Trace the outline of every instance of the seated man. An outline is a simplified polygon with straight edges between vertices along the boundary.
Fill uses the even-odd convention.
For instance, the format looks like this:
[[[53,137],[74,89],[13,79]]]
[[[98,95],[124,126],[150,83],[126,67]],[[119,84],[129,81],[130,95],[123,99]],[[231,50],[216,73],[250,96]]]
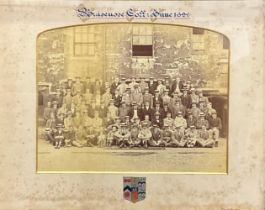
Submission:
[[[162,133],[163,133],[162,131],[157,124],[153,124],[153,126],[151,130],[152,134],[152,137],[148,143],[150,146],[157,147],[165,146],[165,144],[163,140],[163,136]]]
[[[141,145],[141,141],[138,137],[139,133],[139,127],[135,122],[133,125],[132,123],[131,130],[131,140],[130,138],[131,147],[137,146],[138,147],[142,146]]]
[[[203,125],[201,130],[199,132],[199,137],[197,141],[198,144],[203,147],[213,147],[214,143],[214,140],[210,138],[209,132],[207,130],[205,125]]]
[[[56,127],[57,129],[58,130],[54,133],[55,149],[60,149],[61,145],[63,144],[64,140],[65,139],[63,130],[64,126],[62,124],[58,124]]]
[[[181,130],[181,126],[176,126],[174,131],[172,131],[172,135],[171,140],[172,138],[171,145],[169,146],[178,147],[183,147],[185,146],[187,142],[184,138],[184,132],[185,131]]]
[[[187,122],[185,118],[183,117],[182,112],[178,112],[178,113],[174,121],[174,126],[176,127],[180,127],[180,128],[184,133],[184,131],[187,127]]]
[[[104,132],[104,129],[101,129],[98,136],[97,137],[97,143],[98,147],[105,147],[106,145],[106,136]]]
[[[117,141],[116,136],[115,137],[117,131],[119,127],[116,125],[114,124],[113,123],[112,128],[108,133],[107,138],[107,146],[110,146],[108,147],[112,146],[117,145]]]
[[[45,127],[44,136],[45,134],[45,140],[49,141],[50,143],[54,144],[54,133],[56,130],[56,121],[55,116],[53,112],[51,112],[50,115],[50,117],[47,121]]]
[[[195,127],[196,126],[189,126],[191,127],[187,129],[185,134],[185,138],[187,141],[186,145],[188,146],[186,147],[194,147],[197,141],[198,135],[197,131]]]
[[[66,130],[65,128],[65,146],[67,147],[71,147],[73,145],[73,141],[75,141],[75,132],[73,128],[73,126],[69,126]]]
[[[148,143],[150,140],[152,136],[152,134],[150,130],[149,131],[148,123],[144,122],[143,124],[142,122],[142,128],[139,133],[138,137],[141,141],[141,144],[146,148],[148,147]]]
[[[78,126],[75,131],[75,140],[71,143],[75,146],[80,147],[87,146],[86,136],[85,136],[86,134],[84,130],[83,126],[79,125]]]
[[[130,143],[130,136],[131,136],[130,132],[127,127],[125,123],[121,123],[121,129],[118,130],[115,135],[116,139],[117,139],[118,145],[120,148],[132,145]]]
[[[162,133],[162,140],[165,145],[165,146],[169,146],[171,145],[172,135],[172,130],[171,132],[170,128],[168,124],[165,124],[164,127],[164,131]]]
[[[144,119],[141,123],[142,128],[144,123],[145,124],[146,124],[149,129],[151,127],[151,123],[149,115],[145,115],[144,118]]]
[[[171,114],[169,111],[166,115],[166,119],[165,117],[163,121],[164,129],[167,125],[170,129],[171,128],[174,126],[174,119],[171,118]]]
[[[196,123],[196,128],[198,129],[202,129],[202,126],[205,126],[207,130],[209,128],[209,124],[207,120],[205,119],[205,115],[202,111],[199,115],[199,116]]]
[[[160,113],[158,112],[157,111],[154,115],[154,119],[152,120],[152,124],[153,126],[156,125],[161,129],[163,126],[163,122],[160,117]]]
[[[86,142],[86,146],[93,147],[97,144],[97,138],[99,134],[98,130],[99,131],[98,129],[97,131],[93,128],[95,127],[90,126],[86,126],[85,129],[84,133]],[[102,128],[97,128],[100,129]]]

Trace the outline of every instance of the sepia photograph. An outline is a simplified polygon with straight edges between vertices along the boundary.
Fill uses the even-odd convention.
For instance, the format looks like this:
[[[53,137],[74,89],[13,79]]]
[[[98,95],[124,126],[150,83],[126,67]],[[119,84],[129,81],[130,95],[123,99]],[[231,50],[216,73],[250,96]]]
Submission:
[[[227,174],[228,150],[229,76],[230,43],[228,38],[223,34],[209,29],[178,25],[153,23],[129,23],[104,23],[78,25],[52,29],[40,33],[36,39],[37,67],[36,71],[37,103],[37,172],[44,173],[93,173],[97,172],[108,173],[144,173]]]

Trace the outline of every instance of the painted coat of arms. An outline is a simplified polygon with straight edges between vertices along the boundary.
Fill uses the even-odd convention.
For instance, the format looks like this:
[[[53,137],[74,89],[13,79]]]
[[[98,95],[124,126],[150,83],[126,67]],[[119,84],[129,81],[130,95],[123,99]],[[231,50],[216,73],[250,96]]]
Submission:
[[[146,196],[146,178],[144,177],[124,177],[123,180],[123,191],[124,199],[128,200],[134,203],[135,203],[138,201],[144,200]]]

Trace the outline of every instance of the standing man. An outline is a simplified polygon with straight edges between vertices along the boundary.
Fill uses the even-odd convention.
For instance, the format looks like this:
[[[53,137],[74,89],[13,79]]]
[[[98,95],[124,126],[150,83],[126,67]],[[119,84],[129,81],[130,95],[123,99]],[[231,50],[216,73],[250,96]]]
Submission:
[[[191,99],[189,94],[188,96],[188,92],[187,88],[184,88],[183,91],[183,95],[181,97],[181,101],[182,103],[185,107],[186,108],[188,109],[191,108]]]
[[[152,77],[150,77],[149,84],[148,83],[149,89],[149,93],[153,95],[155,95],[155,91],[157,87],[157,85],[154,81],[154,78]]]
[[[141,106],[143,102],[143,96],[139,87],[138,83],[136,83],[133,88],[133,90],[131,94],[131,98],[132,102],[134,102],[139,106],[137,107],[141,107]]]
[[[147,86],[144,91],[143,98],[143,103],[145,104],[147,101],[152,109],[153,106],[153,95],[149,93],[149,90]]]
[[[214,112],[212,112],[212,118],[209,119],[210,128],[212,133],[213,138],[215,143],[215,146],[218,147],[219,137],[220,130],[222,129],[222,124],[221,120],[217,115],[216,111]]]
[[[172,85],[171,90],[171,94],[175,92],[179,92],[182,91],[183,87],[183,82],[179,80],[181,79],[178,77],[176,77],[176,79]]]
[[[119,91],[119,95],[122,96],[123,96],[124,92],[125,94],[126,89],[128,86],[125,81],[125,78],[122,78],[121,81],[122,82],[118,85],[117,90]]]
[[[117,88],[120,84],[119,80],[120,79],[116,77],[110,88],[110,92],[113,96],[114,95]]]

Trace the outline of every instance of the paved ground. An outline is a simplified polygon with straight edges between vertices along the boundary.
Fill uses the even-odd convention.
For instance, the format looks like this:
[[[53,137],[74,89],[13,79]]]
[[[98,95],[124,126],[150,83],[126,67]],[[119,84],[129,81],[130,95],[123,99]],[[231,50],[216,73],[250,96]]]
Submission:
[[[218,148],[176,148],[154,149],[147,149],[136,148],[132,149],[104,148],[94,148],[88,147],[80,148],[72,147],[57,149],[55,149],[43,139],[39,139],[38,144],[38,172],[81,172],[92,171],[115,172],[197,172],[206,173],[210,172],[215,173],[226,173],[226,167],[227,157],[226,148],[226,139],[221,139]]]

